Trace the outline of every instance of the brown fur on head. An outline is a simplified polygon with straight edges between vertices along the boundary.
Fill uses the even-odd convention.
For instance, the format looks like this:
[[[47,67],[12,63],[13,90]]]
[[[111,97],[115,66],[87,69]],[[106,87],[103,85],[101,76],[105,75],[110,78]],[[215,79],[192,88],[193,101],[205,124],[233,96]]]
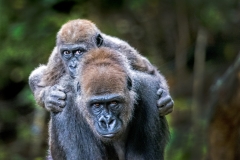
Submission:
[[[80,66],[79,67],[79,75],[78,80],[81,86],[81,94],[79,97],[78,102],[81,112],[87,120],[91,127],[93,128],[93,119],[88,111],[87,106],[88,100],[93,96],[103,95],[110,94],[118,94],[124,96],[124,107],[120,117],[123,121],[123,128],[127,129],[126,128],[130,119],[132,118],[132,113],[134,108],[135,98],[135,93],[133,88],[129,90],[128,85],[128,81],[131,76],[130,69],[126,57],[119,53],[113,50],[106,48],[103,47],[91,50],[84,56]]]
[[[97,28],[95,24],[88,20],[80,19],[75,19],[77,20],[72,20],[64,24],[59,31],[57,35],[57,45],[62,44],[74,44],[78,42],[85,41],[90,42],[92,41],[94,37],[92,36],[97,36],[100,32],[98,28]]]
[[[103,47],[98,49],[93,49],[88,52],[83,59],[81,64],[79,68],[80,72],[80,83],[82,87],[84,93],[88,95],[94,95],[106,93],[112,93],[116,91],[123,91],[123,89],[126,85],[127,83],[126,81],[129,75],[128,71],[130,70],[127,59],[124,56],[117,52],[113,50],[106,48]]]

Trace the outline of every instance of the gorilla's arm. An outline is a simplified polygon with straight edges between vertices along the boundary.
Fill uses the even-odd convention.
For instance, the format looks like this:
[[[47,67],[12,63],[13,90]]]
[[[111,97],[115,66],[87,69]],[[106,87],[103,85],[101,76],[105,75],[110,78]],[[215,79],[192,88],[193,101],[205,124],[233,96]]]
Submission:
[[[44,103],[42,99],[44,94],[44,90],[48,87],[45,87],[41,85],[40,86],[41,79],[43,76],[44,70],[45,72],[46,66],[44,65],[40,65],[39,67],[32,71],[29,77],[29,84],[30,88],[34,95],[34,97],[38,105],[43,106],[44,106]]]
[[[134,115],[136,116],[138,120],[134,122],[133,128],[131,129],[136,129],[137,131],[138,137],[141,137],[141,133],[146,133],[142,135],[151,136],[156,136],[155,139],[149,138],[145,138],[149,140],[144,142],[144,138],[139,139],[135,143],[141,146],[142,142],[142,145],[146,145],[151,144],[150,146],[145,148],[152,148],[149,152],[152,152],[153,155],[156,154],[153,149],[154,147],[158,147],[161,148],[158,152],[157,160],[158,159],[164,159],[163,157],[164,153],[164,149],[169,139],[169,134],[168,125],[165,116],[160,114],[160,116],[159,117],[156,111],[156,102],[159,98],[156,94],[157,90],[159,87],[159,79],[155,76],[150,75],[142,72],[134,72],[132,78],[134,82],[133,84],[136,91],[135,91],[138,95],[139,96],[137,101],[138,103],[136,107],[136,112],[140,107],[141,112],[138,112],[138,115]],[[138,124],[143,126],[142,127],[139,133],[138,129]]]
[[[64,94],[63,89],[62,87],[58,85],[50,86],[42,84],[41,80],[44,75],[45,69],[46,71],[47,66],[43,65],[41,65],[33,71],[32,72],[29,77],[29,84],[30,88],[33,93],[37,104],[45,108],[49,111],[56,112],[60,112],[65,105],[65,101],[64,100],[66,97],[65,92]]]
[[[139,54],[137,50],[136,50],[132,47],[126,42],[115,37],[110,36],[105,34],[101,34],[103,38],[103,46],[108,47],[117,51],[125,55],[129,61],[132,68],[134,70],[142,72],[147,73],[156,77],[159,81],[159,86],[158,90],[156,94],[159,96],[159,101],[158,99],[157,104],[159,108],[160,115],[166,115],[172,112],[173,110],[173,106],[174,104],[169,92],[169,89],[165,77],[158,71],[156,67],[151,64],[146,58]],[[150,83],[152,82],[147,82]]]

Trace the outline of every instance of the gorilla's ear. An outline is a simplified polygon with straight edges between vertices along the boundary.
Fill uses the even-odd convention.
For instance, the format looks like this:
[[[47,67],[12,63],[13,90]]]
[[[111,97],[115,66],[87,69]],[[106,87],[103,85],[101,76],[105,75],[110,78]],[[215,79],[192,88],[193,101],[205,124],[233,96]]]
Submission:
[[[103,43],[103,39],[101,35],[99,33],[96,38],[96,44],[99,48]]]
[[[81,94],[81,88],[79,82],[77,82],[77,93],[80,94]]]
[[[127,87],[130,91],[132,88],[132,81],[130,77],[128,75],[127,80]]]

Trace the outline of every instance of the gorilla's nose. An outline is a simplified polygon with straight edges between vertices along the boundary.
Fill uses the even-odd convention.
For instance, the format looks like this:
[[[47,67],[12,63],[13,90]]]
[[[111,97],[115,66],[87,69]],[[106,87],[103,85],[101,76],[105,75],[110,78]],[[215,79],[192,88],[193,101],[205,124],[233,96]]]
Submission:
[[[77,67],[77,63],[75,62],[71,62],[69,66],[69,67],[74,68],[76,68]]]
[[[111,130],[115,127],[116,121],[112,116],[101,116],[99,120],[101,126],[106,129]]]

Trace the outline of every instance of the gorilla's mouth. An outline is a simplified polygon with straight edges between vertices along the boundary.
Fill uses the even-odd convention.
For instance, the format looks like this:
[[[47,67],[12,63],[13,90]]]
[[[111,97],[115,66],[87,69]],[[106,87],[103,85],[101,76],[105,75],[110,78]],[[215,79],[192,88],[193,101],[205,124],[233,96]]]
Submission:
[[[104,126],[106,125],[101,125],[101,123],[95,123],[96,130],[99,136],[101,136],[101,137],[110,139],[115,137],[121,132],[122,128],[120,124],[122,123],[119,123],[115,122],[114,125],[110,125]]]
[[[118,134],[120,130],[119,130],[115,132],[113,132],[109,133],[111,132],[107,133],[106,132],[104,133],[99,133],[101,137],[102,136],[104,138],[108,138],[109,139],[113,138]]]
[[[105,138],[113,138],[114,137],[116,133],[109,133],[111,134],[107,134],[101,135]]]

